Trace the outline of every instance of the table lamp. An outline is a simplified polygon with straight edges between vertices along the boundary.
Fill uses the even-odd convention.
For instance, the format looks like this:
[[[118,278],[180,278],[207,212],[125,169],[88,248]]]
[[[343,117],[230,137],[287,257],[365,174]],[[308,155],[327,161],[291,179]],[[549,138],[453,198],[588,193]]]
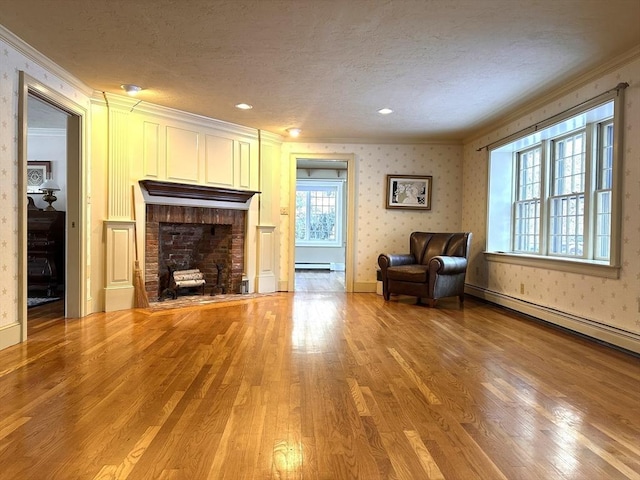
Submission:
[[[56,182],[52,179],[48,179],[39,187],[43,194],[42,199],[49,204],[44,210],[47,211],[54,211],[56,210],[52,205],[57,199],[53,192],[60,191],[60,188]]]

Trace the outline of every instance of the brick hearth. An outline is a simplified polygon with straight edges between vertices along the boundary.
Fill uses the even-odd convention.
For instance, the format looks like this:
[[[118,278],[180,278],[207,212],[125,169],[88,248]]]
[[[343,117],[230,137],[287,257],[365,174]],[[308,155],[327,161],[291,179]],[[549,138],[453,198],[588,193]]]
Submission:
[[[217,280],[216,263],[225,264],[224,275],[220,282],[225,285],[228,294],[240,292],[244,265],[245,210],[147,204],[146,211],[145,286],[150,301],[158,301],[161,285],[160,278],[167,273],[167,263],[177,268],[198,268],[204,273],[207,284],[205,292],[209,293]]]

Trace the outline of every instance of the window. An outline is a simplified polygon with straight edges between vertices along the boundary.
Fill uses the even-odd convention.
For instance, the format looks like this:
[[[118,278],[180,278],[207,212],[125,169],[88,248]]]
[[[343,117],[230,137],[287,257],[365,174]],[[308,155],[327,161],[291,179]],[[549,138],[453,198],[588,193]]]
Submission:
[[[594,257],[597,259],[605,259],[610,258],[611,252],[611,230],[613,170],[613,122],[603,122],[600,127],[599,137],[600,143],[596,176],[595,205],[595,250]]]
[[[295,231],[296,245],[319,246],[342,246],[342,200],[343,182],[321,181],[308,181],[300,180],[297,182],[296,193]]]
[[[503,254],[614,266],[618,263],[616,257],[618,237],[615,211],[619,194],[616,188],[615,178],[621,167],[616,157],[616,119],[617,97],[611,97],[599,103],[592,102],[581,111],[542,128],[536,127],[528,134],[490,150],[489,181],[488,251]]]
[[[549,198],[550,213],[549,218],[549,254],[579,257],[584,257],[585,197],[585,178],[586,170],[585,131],[580,131],[551,142],[551,152],[553,160],[551,180],[552,187]]]
[[[535,252],[539,251],[540,215],[541,175],[541,150],[540,147],[517,153],[518,167],[518,181],[517,198],[514,205],[515,215],[515,240],[514,250],[522,252]]]

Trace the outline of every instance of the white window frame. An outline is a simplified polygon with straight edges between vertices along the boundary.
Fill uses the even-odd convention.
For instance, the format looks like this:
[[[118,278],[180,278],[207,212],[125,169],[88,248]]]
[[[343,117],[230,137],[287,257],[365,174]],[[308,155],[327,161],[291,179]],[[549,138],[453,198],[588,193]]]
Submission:
[[[590,253],[591,237],[590,230],[591,226],[589,206],[593,189],[591,181],[590,171],[596,166],[592,164],[594,158],[590,147],[593,137],[590,133],[596,125],[589,124],[585,127],[572,130],[565,134],[551,139],[548,143],[548,152],[549,156],[548,165],[549,173],[547,201],[547,233],[545,237],[546,245],[546,255],[562,258],[592,259]],[[554,200],[567,201],[575,198],[579,200],[582,196],[583,213],[582,218],[582,251],[580,255],[575,249],[571,252],[554,251],[552,247],[552,238],[553,206]],[[555,160],[557,145],[571,138],[575,139],[578,135],[582,136],[585,146],[582,152],[584,165],[581,190],[573,190],[569,192],[559,193],[556,189],[556,183],[558,179],[557,164]]]
[[[612,92],[592,101],[586,102],[562,115],[537,125],[520,135],[513,135],[504,141],[489,147],[487,241],[486,259],[492,261],[546,268],[618,279],[620,266],[620,221],[623,122],[622,124],[622,92]],[[554,143],[581,131],[585,131],[584,214],[584,230],[582,239],[583,253],[567,255],[550,252],[549,244],[554,171],[553,153]],[[518,251],[516,243],[516,207],[518,199],[519,154],[531,151],[539,147],[542,155],[540,217],[538,251]],[[608,152],[614,165],[609,173],[612,179],[608,188],[602,188],[603,158]],[[610,196],[609,213],[600,213],[599,192],[604,192]],[[603,135],[608,125],[613,125],[613,145],[602,145]],[[598,239],[609,239],[609,258],[600,254],[607,249],[599,249]],[[604,230],[599,231],[598,226],[604,226]]]
[[[540,236],[542,221],[542,204],[541,197],[543,193],[544,165],[545,155],[543,146],[538,144],[515,153],[514,196],[512,214],[512,236],[513,240],[512,251],[521,253],[540,252]],[[539,152],[540,162],[540,175],[538,179],[538,190],[537,195],[533,195],[522,194],[521,188],[530,186],[531,182],[528,181],[523,184],[521,180],[523,157]],[[527,248],[521,248],[522,243],[521,236],[532,237],[528,228],[524,233],[519,228],[519,222],[518,207],[527,207],[537,209],[536,216],[537,221],[533,222],[529,222],[538,238],[534,238],[534,246],[537,245],[537,249],[532,250]]]
[[[298,191],[331,190],[336,191],[336,213],[335,240],[306,240],[295,238],[295,246],[306,247],[312,246],[321,247],[343,247],[343,230],[344,180],[298,180],[296,183],[296,196]],[[294,212],[294,224],[295,226],[297,212]],[[307,225],[308,223],[308,211],[307,213]]]

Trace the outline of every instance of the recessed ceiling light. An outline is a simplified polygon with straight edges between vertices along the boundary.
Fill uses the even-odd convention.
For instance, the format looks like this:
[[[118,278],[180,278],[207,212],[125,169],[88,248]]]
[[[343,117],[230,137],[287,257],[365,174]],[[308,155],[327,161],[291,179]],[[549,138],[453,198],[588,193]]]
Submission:
[[[300,135],[301,131],[301,129],[299,128],[288,128],[287,131],[291,137],[297,137]]]
[[[387,115],[393,113],[393,110],[389,108],[383,108],[379,110],[378,109],[378,113],[383,115]]]
[[[132,84],[122,84],[120,87],[130,96],[135,96],[143,89],[140,86]]]
[[[249,110],[253,108],[253,106],[245,103],[240,103],[235,105],[236,108],[244,110]]]

